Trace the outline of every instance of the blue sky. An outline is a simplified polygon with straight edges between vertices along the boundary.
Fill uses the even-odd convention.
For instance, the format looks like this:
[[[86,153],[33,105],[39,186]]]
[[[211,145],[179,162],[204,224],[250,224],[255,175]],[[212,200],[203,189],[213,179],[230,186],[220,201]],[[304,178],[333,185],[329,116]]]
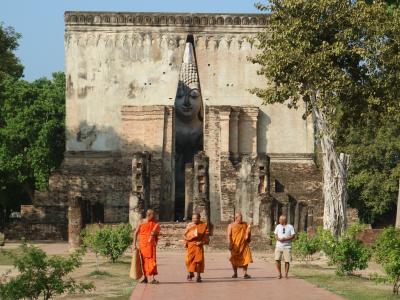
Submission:
[[[14,27],[16,31],[23,34],[17,54],[25,67],[24,75],[26,80],[33,80],[44,76],[51,77],[52,72],[64,70],[64,27],[63,12],[69,10],[98,11],[126,11],[149,12],[220,12],[243,13],[257,13],[254,4],[257,0],[179,0],[0,0],[0,21],[6,25]]]

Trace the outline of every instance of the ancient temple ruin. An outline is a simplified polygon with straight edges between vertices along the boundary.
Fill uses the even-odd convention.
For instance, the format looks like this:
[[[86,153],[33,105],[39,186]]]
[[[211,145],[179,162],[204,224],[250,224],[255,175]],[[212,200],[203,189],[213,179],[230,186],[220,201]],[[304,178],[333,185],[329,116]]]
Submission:
[[[63,165],[51,176],[48,192],[36,192],[33,205],[22,207],[22,215],[32,235],[40,237],[66,238],[69,229],[69,239],[72,246],[78,243],[77,234],[88,223],[117,223],[130,221],[134,225],[147,207],[155,209],[158,218],[165,223],[188,220],[196,210],[215,228],[222,228],[233,219],[235,212],[242,211],[245,220],[254,224],[262,237],[268,237],[280,213],[285,213],[298,231],[321,223],[322,211],[321,175],[314,161],[314,135],[312,118],[301,119],[304,109],[290,110],[284,105],[262,105],[260,99],[249,93],[248,89],[266,84],[265,79],[257,75],[258,66],[248,62],[248,57],[257,54],[256,41],[250,39],[267,23],[267,15],[246,14],[127,13],[89,12],[65,12],[65,46],[67,89],[66,102],[66,150]]]

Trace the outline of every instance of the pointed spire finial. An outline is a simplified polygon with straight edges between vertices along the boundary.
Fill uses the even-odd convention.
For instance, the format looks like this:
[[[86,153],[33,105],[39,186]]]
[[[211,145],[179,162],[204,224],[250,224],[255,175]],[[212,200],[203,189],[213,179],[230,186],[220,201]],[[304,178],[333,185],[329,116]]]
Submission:
[[[196,65],[194,54],[193,46],[192,43],[188,42],[187,42],[185,46],[185,49],[183,59],[183,63],[191,64]]]
[[[187,42],[185,46],[184,54],[180,72],[179,79],[181,83],[187,86],[194,85],[198,85],[199,83],[198,77],[198,73],[195,56],[193,47],[193,43]]]

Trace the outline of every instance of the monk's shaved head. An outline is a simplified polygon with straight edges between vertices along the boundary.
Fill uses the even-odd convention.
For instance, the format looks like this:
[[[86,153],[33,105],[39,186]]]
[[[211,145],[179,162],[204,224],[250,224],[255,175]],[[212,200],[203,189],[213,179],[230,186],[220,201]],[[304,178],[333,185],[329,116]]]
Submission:
[[[193,212],[192,218],[192,222],[196,224],[198,224],[200,221],[201,217],[200,213],[196,212],[194,214]]]
[[[154,219],[154,210],[150,209],[149,208],[146,212],[146,216],[148,220],[150,220]]]
[[[236,212],[235,215],[235,221],[241,223],[243,219],[243,216],[241,212]]]

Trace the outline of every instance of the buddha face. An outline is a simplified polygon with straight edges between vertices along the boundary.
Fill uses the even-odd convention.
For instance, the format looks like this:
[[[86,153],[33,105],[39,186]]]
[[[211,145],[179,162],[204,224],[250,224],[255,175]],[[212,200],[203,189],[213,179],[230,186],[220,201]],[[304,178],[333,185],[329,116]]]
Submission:
[[[180,83],[178,87],[177,95],[175,101],[175,109],[176,115],[179,119],[185,123],[190,123],[190,122],[199,118],[199,113],[201,109],[201,95],[197,85],[187,86],[182,83]]]

